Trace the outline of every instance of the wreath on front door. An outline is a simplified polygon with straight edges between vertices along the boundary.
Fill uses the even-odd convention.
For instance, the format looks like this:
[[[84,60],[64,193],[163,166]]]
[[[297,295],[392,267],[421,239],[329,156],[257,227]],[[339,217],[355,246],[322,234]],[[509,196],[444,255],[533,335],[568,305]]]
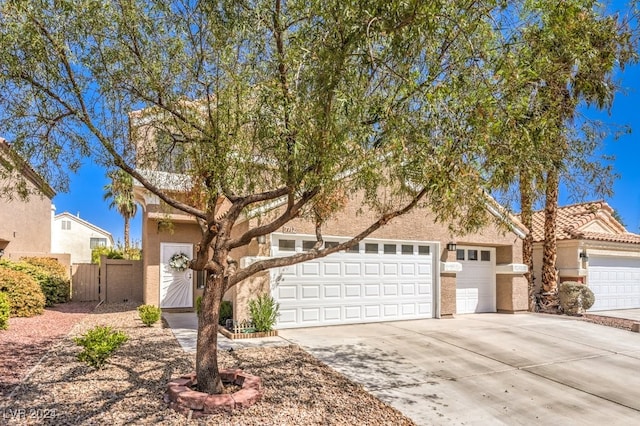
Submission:
[[[176,253],[170,257],[169,262],[169,266],[173,269],[179,271],[185,271],[188,267],[190,260],[186,254],[182,253]]]

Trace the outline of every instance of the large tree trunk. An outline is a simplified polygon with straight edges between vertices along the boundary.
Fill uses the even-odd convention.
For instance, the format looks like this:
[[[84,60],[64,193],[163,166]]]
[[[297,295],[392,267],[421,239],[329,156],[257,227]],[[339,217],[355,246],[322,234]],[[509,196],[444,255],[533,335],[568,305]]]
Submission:
[[[197,344],[196,363],[197,386],[200,391],[210,394],[219,394],[223,392],[223,385],[219,374],[217,358],[217,340],[219,313],[220,304],[223,296],[224,278],[222,274],[209,274],[202,299],[201,306],[201,310],[199,315]]]
[[[543,256],[542,275],[542,292],[540,302],[540,306],[543,311],[557,311],[558,305],[556,260],[557,256],[556,223],[558,201],[559,177],[557,168],[553,167],[547,172],[546,191],[545,212]]]
[[[533,226],[532,214],[533,210],[533,196],[532,183],[530,177],[525,173],[520,173],[520,195],[521,219],[524,226],[531,231]],[[528,289],[529,311],[535,311],[537,306],[535,296],[535,286],[533,272],[533,236],[530,231],[523,240],[523,262],[528,268],[528,272],[524,275],[528,283]]]

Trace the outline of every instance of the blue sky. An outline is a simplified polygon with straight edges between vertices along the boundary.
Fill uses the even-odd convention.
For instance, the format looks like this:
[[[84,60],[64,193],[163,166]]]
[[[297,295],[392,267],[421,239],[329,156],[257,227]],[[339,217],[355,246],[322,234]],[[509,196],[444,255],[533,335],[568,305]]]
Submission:
[[[620,177],[614,184],[614,195],[606,200],[621,216],[629,231],[640,233],[640,147],[638,143],[640,136],[640,65],[634,65],[618,75],[619,82],[623,90],[616,98],[609,114],[598,114],[598,118],[610,124],[629,125],[633,131],[617,140],[610,138],[604,142],[603,153],[616,156],[614,166]],[[104,186],[110,182],[105,175],[105,170],[91,161],[86,161],[77,174],[71,176],[70,192],[57,194],[54,200],[57,214],[67,211],[80,217],[112,233],[115,241],[123,241],[123,218],[114,210],[108,210],[108,201],[103,201]],[[131,225],[132,241],[141,241],[141,214],[140,210]],[[574,202],[565,191],[560,194],[560,205]],[[592,199],[599,199],[595,195]]]

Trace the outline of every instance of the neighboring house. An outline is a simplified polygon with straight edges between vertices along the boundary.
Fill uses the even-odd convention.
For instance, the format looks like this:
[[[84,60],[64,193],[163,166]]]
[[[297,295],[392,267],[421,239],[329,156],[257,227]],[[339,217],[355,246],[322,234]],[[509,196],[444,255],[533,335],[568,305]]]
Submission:
[[[557,236],[557,266],[560,282],[575,281],[587,284],[594,293],[596,299],[591,311],[618,309],[640,308],[640,235],[628,232],[623,225],[613,217],[614,210],[604,201],[594,201],[566,206],[558,209],[556,236]],[[540,288],[544,233],[544,211],[534,212],[532,233],[534,240],[534,274],[535,284]]]
[[[52,236],[52,252],[70,253],[71,257],[71,263],[91,263],[91,257],[92,249],[99,247],[113,247],[114,243],[112,235],[108,232],[82,219],[78,216],[65,212],[54,216],[51,230]]]
[[[16,194],[12,194],[10,199],[4,196],[0,197],[0,257],[15,259],[27,256],[42,256],[51,254],[51,231],[52,199],[55,194],[54,190],[24,161],[17,156],[10,146],[4,139],[0,138],[0,189],[20,188],[30,194],[26,200]],[[21,177],[26,186],[19,184]]]

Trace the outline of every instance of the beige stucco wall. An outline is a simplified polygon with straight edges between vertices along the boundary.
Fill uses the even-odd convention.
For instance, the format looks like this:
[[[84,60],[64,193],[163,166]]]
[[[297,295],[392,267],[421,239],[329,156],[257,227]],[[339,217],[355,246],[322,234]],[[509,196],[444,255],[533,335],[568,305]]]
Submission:
[[[29,255],[43,255],[51,252],[51,226],[52,204],[50,199],[45,196],[31,195],[28,200],[15,199],[10,201],[0,197],[0,249],[4,249],[6,258],[16,259]]]

